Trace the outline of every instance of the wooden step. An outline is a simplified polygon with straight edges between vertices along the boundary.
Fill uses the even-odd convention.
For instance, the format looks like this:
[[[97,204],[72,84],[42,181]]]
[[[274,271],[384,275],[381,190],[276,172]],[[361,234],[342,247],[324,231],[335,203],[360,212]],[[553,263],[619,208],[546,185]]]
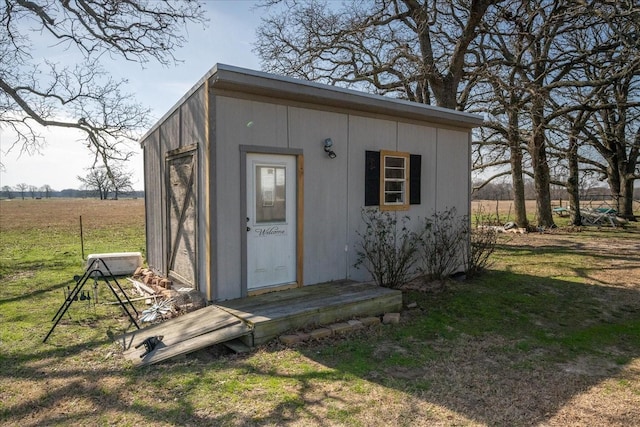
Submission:
[[[227,341],[223,343],[222,344],[236,353],[246,353],[251,351],[251,348],[238,338],[237,338],[230,341]]]

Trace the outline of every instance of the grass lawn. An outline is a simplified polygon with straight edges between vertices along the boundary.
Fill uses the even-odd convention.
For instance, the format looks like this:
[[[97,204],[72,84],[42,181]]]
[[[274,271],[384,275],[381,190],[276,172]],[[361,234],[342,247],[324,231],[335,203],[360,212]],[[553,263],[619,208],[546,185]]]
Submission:
[[[113,298],[101,287],[99,305],[75,304],[46,344],[42,343],[67,286],[73,286],[73,276],[82,272],[78,216],[83,218],[85,253],[144,251],[143,201],[42,200],[0,201],[0,424],[22,426],[61,425],[223,425],[235,426],[268,425],[428,426],[433,425],[640,425],[640,230],[635,224],[624,230],[556,231],[544,234],[502,235],[491,270],[479,278],[405,293],[405,302],[417,302],[417,308],[403,311],[401,323],[368,329],[351,336],[288,348],[272,342],[246,355],[233,355],[215,347],[150,367],[133,369],[121,356],[121,349],[107,337],[131,327],[118,306],[101,304]]]

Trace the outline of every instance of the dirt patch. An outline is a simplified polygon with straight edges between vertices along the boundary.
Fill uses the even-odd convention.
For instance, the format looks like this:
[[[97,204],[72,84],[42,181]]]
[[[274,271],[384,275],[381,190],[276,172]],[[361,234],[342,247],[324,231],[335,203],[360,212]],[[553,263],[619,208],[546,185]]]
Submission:
[[[582,257],[582,264],[574,266],[572,273],[577,277],[584,279],[587,283],[640,290],[640,232],[634,227],[629,229],[601,229],[597,231],[598,236],[594,239],[594,231],[587,228],[573,229],[559,229],[548,231],[544,233],[529,233],[521,235],[501,236],[499,244],[503,247],[524,250],[528,249],[537,253],[543,252],[554,253],[570,253]],[[517,270],[519,266],[513,265],[501,265],[500,268],[513,268]],[[523,265],[527,262],[526,257],[519,260]]]
[[[607,372],[614,373],[618,371],[619,365],[613,362],[597,357],[581,356],[569,363],[565,363],[559,364],[560,369],[566,373],[584,376],[600,376],[607,373]]]
[[[401,346],[392,342],[387,341],[383,341],[378,344],[372,355],[374,359],[379,361],[384,360],[395,354],[404,355],[408,355],[408,350]]]

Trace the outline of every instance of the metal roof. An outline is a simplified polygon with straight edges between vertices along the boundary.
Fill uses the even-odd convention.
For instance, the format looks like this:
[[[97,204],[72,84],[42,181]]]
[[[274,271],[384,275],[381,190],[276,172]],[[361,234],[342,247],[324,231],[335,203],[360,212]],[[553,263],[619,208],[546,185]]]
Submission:
[[[222,64],[217,64],[202,78],[140,139],[141,142],[161,124],[205,82],[212,88],[263,96],[271,98],[319,105],[416,120],[465,128],[471,128],[481,126],[484,118],[475,114],[434,106],[323,84]]]

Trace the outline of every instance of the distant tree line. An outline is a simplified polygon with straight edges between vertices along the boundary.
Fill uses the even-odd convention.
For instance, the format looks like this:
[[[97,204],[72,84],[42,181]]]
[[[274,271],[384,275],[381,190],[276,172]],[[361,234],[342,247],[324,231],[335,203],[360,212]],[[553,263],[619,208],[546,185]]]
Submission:
[[[502,182],[494,181],[486,184],[480,181],[474,181],[473,185],[479,189],[472,193],[472,200],[514,200],[513,187],[511,183],[506,181]],[[585,186],[580,189],[580,198],[585,201],[591,201],[595,200],[611,202],[613,198],[608,187],[600,185],[601,186]],[[564,186],[557,185],[552,185],[550,189],[550,195],[554,203],[568,203],[569,199],[569,194]],[[524,181],[524,196],[525,200],[536,200],[536,195],[534,180],[529,179]],[[640,188],[636,188],[634,192],[634,200],[640,200]]]
[[[65,189],[58,191],[52,189],[49,185],[39,187],[22,183],[15,186],[3,185],[0,190],[0,198],[5,199],[19,199],[23,200],[28,199],[72,198],[99,198],[99,194],[95,190],[89,189]],[[117,198],[144,198],[144,191],[130,190],[132,191],[121,192]]]
[[[101,200],[114,199],[116,200],[122,197],[143,197],[144,191],[135,191],[133,188],[133,183],[130,172],[125,169],[123,163],[115,164],[108,168],[104,166],[100,166],[87,168],[87,175],[77,177],[81,184],[81,189],[67,189],[60,191],[55,191],[48,185],[44,185],[39,187],[22,183],[12,187],[6,185],[2,187],[2,193],[1,197],[9,199],[17,198],[24,199],[30,198],[35,199],[58,197],[77,197],[86,198],[95,197]]]

